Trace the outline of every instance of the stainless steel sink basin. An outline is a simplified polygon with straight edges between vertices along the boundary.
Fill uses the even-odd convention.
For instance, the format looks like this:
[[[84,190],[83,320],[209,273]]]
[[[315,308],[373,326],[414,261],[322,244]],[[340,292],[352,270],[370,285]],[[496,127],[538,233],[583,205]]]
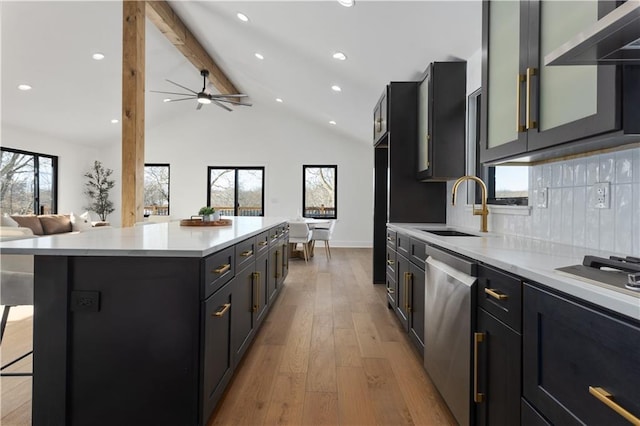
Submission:
[[[475,235],[457,231],[449,229],[441,230],[433,230],[423,229],[422,231],[436,235],[442,236],[446,236],[471,237],[478,237],[478,235]]]

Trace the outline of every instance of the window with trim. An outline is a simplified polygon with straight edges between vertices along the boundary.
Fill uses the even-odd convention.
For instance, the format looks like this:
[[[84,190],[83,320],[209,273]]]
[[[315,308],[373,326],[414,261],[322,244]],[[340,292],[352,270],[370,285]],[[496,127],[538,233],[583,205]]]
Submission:
[[[170,164],[145,164],[144,175],[144,213],[145,217],[152,215],[157,215],[166,216],[170,215],[170,199],[169,195],[170,189]]]
[[[57,213],[57,191],[58,157],[54,156],[6,148],[0,148],[1,155],[0,166],[0,209],[3,213],[16,214],[48,214]]]
[[[303,165],[303,216],[310,218],[337,219],[337,165]]]
[[[529,166],[515,164],[511,165],[483,166],[480,162],[480,154],[481,146],[480,142],[481,98],[481,88],[468,96],[468,154],[467,173],[481,178],[487,185],[488,204],[511,205],[528,205]],[[480,187],[476,186],[475,195],[469,191],[468,198],[468,203],[481,203]]]

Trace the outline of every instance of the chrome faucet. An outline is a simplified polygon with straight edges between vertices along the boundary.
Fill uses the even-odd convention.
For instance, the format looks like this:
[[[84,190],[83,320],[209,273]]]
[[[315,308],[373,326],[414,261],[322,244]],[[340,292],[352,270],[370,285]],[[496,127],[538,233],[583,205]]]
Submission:
[[[464,181],[468,180],[472,180],[479,184],[481,189],[482,205],[480,209],[477,209],[474,203],[472,210],[474,215],[478,215],[482,216],[481,221],[481,232],[487,232],[487,219],[489,212],[487,206],[487,189],[485,183],[478,177],[469,175],[465,175],[456,180],[453,186],[452,191],[452,205],[455,205],[456,194],[458,186]]]

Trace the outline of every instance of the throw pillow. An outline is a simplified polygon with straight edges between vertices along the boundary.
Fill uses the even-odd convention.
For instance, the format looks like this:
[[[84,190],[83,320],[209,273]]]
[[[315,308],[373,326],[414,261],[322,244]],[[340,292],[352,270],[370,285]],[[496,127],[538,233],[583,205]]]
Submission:
[[[79,216],[75,216],[72,211],[71,216],[72,231],[85,231],[91,228],[92,226],[89,215],[89,212],[86,212]]]
[[[0,226],[11,227],[19,227],[19,224],[6,213],[4,213],[1,218],[0,221]]]
[[[71,232],[72,228],[69,215],[40,215],[39,218],[45,235],[50,235]]]
[[[31,229],[34,235],[44,235],[44,231],[40,221],[38,217],[34,215],[12,215],[11,218],[15,220],[19,225],[21,227],[25,227]]]

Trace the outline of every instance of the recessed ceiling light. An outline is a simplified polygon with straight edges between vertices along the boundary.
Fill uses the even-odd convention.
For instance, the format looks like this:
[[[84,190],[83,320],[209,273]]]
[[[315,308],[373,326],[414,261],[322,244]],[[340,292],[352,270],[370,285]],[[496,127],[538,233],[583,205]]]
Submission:
[[[240,12],[238,12],[236,16],[242,21],[244,22],[248,22],[249,20],[249,18],[244,14]]]
[[[164,103],[171,102],[171,99],[170,98],[167,98],[163,99],[163,101]]]
[[[105,58],[104,54],[97,52],[92,55],[92,58],[95,60],[101,60]]]
[[[340,52],[337,52],[333,54],[333,58],[339,60],[343,61],[347,59],[346,55],[344,53]]]
[[[280,98],[276,98],[276,100],[275,98],[276,102],[282,103],[284,101]]]
[[[355,4],[355,0],[338,0],[339,3],[343,6],[347,7],[351,7]]]
[[[328,122],[330,123],[328,124],[335,125],[337,124],[336,121],[332,120]]]
[[[118,119],[112,119],[111,122],[112,124],[116,124],[120,122],[119,121]]]
[[[336,85],[334,85],[331,87],[333,91],[340,92],[341,92],[341,88],[338,86]]]
[[[32,89],[32,86],[31,86],[27,84],[20,84],[19,86],[18,84],[18,89],[23,91],[27,91]]]
[[[255,57],[261,60],[265,59],[264,58],[264,56],[263,55],[259,53],[255,53]]]

